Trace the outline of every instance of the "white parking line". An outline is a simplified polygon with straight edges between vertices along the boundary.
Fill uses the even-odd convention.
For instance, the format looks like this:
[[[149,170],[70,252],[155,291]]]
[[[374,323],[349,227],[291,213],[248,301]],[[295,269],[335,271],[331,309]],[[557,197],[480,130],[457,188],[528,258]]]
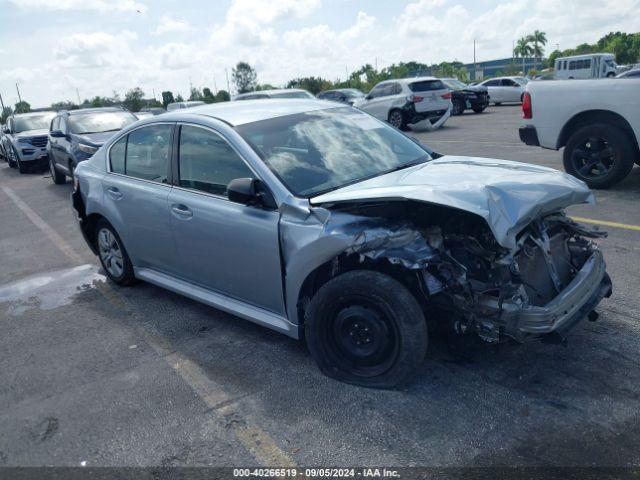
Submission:
[[[140,326],[135,326],[136,331],[143,337],[146,342],[185,382],[199,397],[206,405],[211,412],[220,412],[226,415],[233,414],[233,399],[225,392],[221,386],[208,377],[204,370],[186,356],[176,351],[161,337],[144,329]],[[292,459],[278,447],[276,443],[268,434],[258,427],[243,421],[232,429],[233,434],[262,465],[292,468],[296,466]],[[82,257],[32,209],[9,187],[1,186],[2,190],[13,202],[32,222],[37,228],[41,230],[62,253],[75,263],[83,263]],[[101,283],[97,289],[111,305],[121,310],[130,310],[125,299],[108,283]]]
[[[13,202],[51,241],[55,246],[71,260],[77,263],[84,263],[82,257],[52,228],[34,211],[23,201],[19,197],[10,187],[2,186],[3,191]]]

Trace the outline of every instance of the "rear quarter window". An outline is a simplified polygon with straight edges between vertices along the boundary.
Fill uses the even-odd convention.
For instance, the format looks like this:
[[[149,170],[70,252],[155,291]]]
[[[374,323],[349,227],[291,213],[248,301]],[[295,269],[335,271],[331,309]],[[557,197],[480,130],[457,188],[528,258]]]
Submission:
[[[422,92],[429,91],[442,90],[446,88],[443,82],[439,80],[428,80],[426,81],[420,81],[409,84],[409,87],[412,92]]]

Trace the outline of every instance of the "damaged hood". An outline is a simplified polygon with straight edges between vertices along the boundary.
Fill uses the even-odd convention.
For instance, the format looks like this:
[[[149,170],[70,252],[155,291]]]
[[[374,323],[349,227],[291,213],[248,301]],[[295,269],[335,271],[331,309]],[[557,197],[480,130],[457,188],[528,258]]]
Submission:
[[[309,203],[316,205],[329,203],[387,199],[420,201],[455,208],[476,214],[485,219],[496,239],[503,247],[515,248],[517,234],[533,220],[543,215],[574,204],[594,201],[593,195],[585,184],[576,178],[551,168],[504,160],[456,156],[445,156],[426,163],[373,178],[312,198]]]

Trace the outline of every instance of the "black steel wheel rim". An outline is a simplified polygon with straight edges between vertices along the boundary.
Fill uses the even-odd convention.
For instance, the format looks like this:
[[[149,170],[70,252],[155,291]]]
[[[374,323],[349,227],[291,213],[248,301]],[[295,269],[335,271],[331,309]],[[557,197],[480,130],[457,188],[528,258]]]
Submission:
[[[394,364],[400,349],[400,338],[397,326],[393,320],[392,313],[377,302],[362,296],[351,295],[342,299],[327,313],[328,324],[325,329],[325,343],[328,355],[332,364],[341,366],[344,370],[361,377],[373,377],[385,373]]]
[[[576,172],[585,179],[594,179],[606,177],[611,171],[615,162],[615,152],[606,139],[598,137],[588,137],[581,141],[571,154],[571,162]]]

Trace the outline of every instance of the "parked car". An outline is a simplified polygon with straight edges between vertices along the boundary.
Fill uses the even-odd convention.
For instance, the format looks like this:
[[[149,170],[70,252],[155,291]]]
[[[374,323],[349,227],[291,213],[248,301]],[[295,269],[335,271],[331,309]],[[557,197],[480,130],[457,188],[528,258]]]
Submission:
[[[73,178],[74,171],[79,163],[88,159],[116,132],[138,120],[136,116],[129,111],[116,107],[97,108],[65,111],[58,112],[51,122],[48,142],[49,164],[52,180],[55,184],[61,184],[65,182],[67,176]]]
[[[134,113],[137,119],[142,120],[140,119],[150,118],[154,116],[155,115],[151,112],[143,111],[139,111]]]
[[[26,173],[37,167],[44,165],[48,162],[47,144],[48,140],[48,130],[51,120],[55,116],[55,112],[31,112],[33,113],[15,114],[8,117],[4,130],[4,146],[10,168],[18,168],[20,173]]]
[[[520,139],[526,144],[557,150],[564,147],[563,164],[566,171],[586,183],[592,188],[607,188],[619,182],[629,174],[635,162],[640,166],[640,79],[613,79],[609,81],[595,80],[581,80],[578,92],[574,81],[534,82],[528,84],[522,108],[525,125],[519,129]]]
[[[166,109],[159,107],[145,107],[140,110],[140,112],[148,112],[152,114],[153,115],[157,115],[161,114],[166,113]]]
[[[616,76],[615,78],[640,78],[640,68],[633,68],[631,69],[626,71]]]
[[[479,85],[487,88],[491,101],[495,105],[500,105],[503,103],[521,103],[523,94],[528,81],[525,77],[498,77],[483,81]]]
[[[576,323],[591,313],[602,298],[612,293],[601,250],[589,238],[601,235],[571,221],[561,208],[593,199],[587,187],[575,178],[550,168],[500,160],[438,155],[396,129],[352,107],[322,101],[289,99],[214,104],[191,111],[174,112],[125,128],[77,168],[72,198],[82,233],[112,282],[127,286],[141,279],[296,338],[304,338],[315,361],[326,375],[351,383],[384,389],[401,384],[424,364],[428,325],[439,325],[460,333],[476,334],[490,343],[509,337],[521,342],[542,337],[561,341]]]
[[[295,99],[314,99],[313,95],[304,89],[298,89],[293,88],[289,89],[281,89],[263,90],[250,92],[236,95],[232,100],[234,101],[243,100],[249,100],[273,98],[277,98],[282,99],[286,98]]]
[[[5,130],[5,126],[4,124],[0,124],[0,157],[6,162],[8,162],[8,158],[6,152],[5,154],[4,144],[5,138],[4,140],[5,135],[4,130]]]
[[[486,109],[489,104],[489,97],[487,88],[483,86],[476,86],[468,85],[454,78],[442,78],[443,83],[451,90],[452,96],[451,100],[452,104],[452,115],[462,115],[466,109],[471,109],[476,113],[481,113]]]
[[[387,121],[393,126],[399,129],[404,129],[411,125],[427,122],[429,127],[438,128],[444,124],[449,117],[452,109],[451,98],[451,92],[441,80],[434,77],[416,77],[410,78],[383,81],[374,86],[366,97],[354,103],[354,106],[370,114],[379,119]]]
[[[615,59],[615,55],[611,53],[597,53],[593,54],[579,55],[556,58],[554,66],[554,78],[558,80],[569,79],[583,79],[612,78],[622,71],[621,67],[616,64]]]
[[[343,89],[339,89],[327,90],[319,93],[315,98],[353,105],[356,101],[361,99],[365,97],[365,94],[359,90],[354,88],[347,88]]]
[[[191,108],[198,106],[204,105],[205,103],[201,101],[185,101],[181,102],[177,102],[169,103],[167,106],[167,111],[171,111],[175,110]]]

